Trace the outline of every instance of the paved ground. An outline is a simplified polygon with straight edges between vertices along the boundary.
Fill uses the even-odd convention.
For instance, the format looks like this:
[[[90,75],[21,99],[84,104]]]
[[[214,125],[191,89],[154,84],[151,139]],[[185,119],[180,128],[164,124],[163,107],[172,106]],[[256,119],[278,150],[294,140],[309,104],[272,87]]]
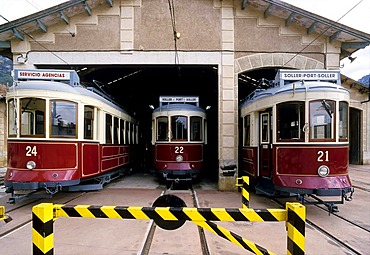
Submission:
[[[60,218],[55,221],[54,228],[54,254],[64,254],[69,255],[88,254],[135,255],[142,245],[144,234],[148,231],[149,221],[127,220],[64,218]],[[71,204],[151,206],[154,200],[159,197],[163,189],[156,179],[148,174],[136,174],[122,178],[116,182],[112,183],[103,190],[89,193],[73,201]],[[217,224],[278,254],[286,254],[286,230],[284,222],[273,223],[235,222],[219,222]],[[190,222],[186,222],[184,226],[176,230],[168,231],[160,229],[156,231],[152,245],[151,255],[201,255],[196,226]],[[7,224],[0,222],[0,247],[1,255],[23,255],[32,253],[32,223],[28,223],[22,228],[4,235],[17,221],[30,221],[32,204],[12,215],[13,221]],[[361,188],[355,192],[353,200],[339,206],[341,215],[353,217],[370,229],[370,219],[367,214],[370,207],[370,199],[367,192],[361,189],[370,190],[370,165],[363,166],[351,165],[349,172],[353,185]],[[237,192],[223,192],[217,191],[217,183],[210,181],[204,181],[194,187],[197,191],[200,207],[223,208],[241,208],[241,194]],[[348,243],[355,243],[358,238],[358,247],[366,251],[370,251],[370,234],[366,233],[360,237],[352,234],[352,230],[323,211],[314,210],[313,206],[307,209],[307,217],[320,218],[321,224],[331,231],[344,232]],[[307,225],[306,230],[306,254],[317,255],[346,255],[352,254],[341,248],[311,227]],[[229,242],[210,232],[206,231],[206,238],[212,255],[223,255],[252,254]],[[267,199],[256,195],[251,195],[250,208],[275,208]],[[63,193],[44,201],[56,204],[64,203],[73,197],[77,193]],[[189,192],[180,190],[173,193],[184,200],[189,206],[192,202]],[[8,211],[14,206],[6,204],[5,197],[0,197],[0,205],[5,205]]]

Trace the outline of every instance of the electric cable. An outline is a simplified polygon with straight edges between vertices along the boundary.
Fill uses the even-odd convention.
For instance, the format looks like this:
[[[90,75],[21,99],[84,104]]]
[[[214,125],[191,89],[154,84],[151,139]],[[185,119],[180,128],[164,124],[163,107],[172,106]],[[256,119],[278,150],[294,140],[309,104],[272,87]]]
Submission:
[[[298,55],[301,53],[308,47],[313,43],[320,37],[330,29],[335,24],[331,25],[328,28],[322,32],[313,40],[300,51],[297,53],[285,63],[282,65],[284,66],[288,64],[291,61]],[[350,12],[360,4],[363,0],[361,0],[349,10],[336,21],[336,23],[337,23],[343,18]]]

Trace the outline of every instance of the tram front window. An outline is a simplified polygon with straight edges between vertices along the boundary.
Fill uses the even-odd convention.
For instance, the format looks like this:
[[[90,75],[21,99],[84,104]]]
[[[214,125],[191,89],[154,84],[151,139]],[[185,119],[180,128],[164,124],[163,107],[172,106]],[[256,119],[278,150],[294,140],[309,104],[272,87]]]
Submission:
[[[77,105],[76,103],[60,100],[51,100],[51,137],[57,137],[76,138],[76,134],[77,112]]]
[[[277,105],[277,136],[278,140],[293,140],[295,141],[304,139],[303,131],[304,121],[304,102],[289,102],[287,103],[282,103]]]
[[[168,118],[166,117],[161,117],[157,118],[157,140],[160,141],[167,141],[168,139]]]
[[[172,140],[187,140],[187,117],[183,116],[172,116],[171,119],[171,126],[172,136],[173,134]]]
[[[346,102],[340,102],[339,105],[339,139],[342,140],[346,141],[348,138],[348,103]]]
[[[191,141],[201,141],[202,139],[202,118],[200,117],[192,116],[194,117],[190,117],[190,131]]]
[[[330,140],[334,139],[334,129],[333,127],[335,118],[334,115],[335,104],[334,101],[326,100],[322,100],[318,101],[314,101],[310,102],[310,139],[321,139]]]
[[[20,125],[21,127],[21,131],[20,136],[32,136],[45,137],[45,127],[44,129],[45,123],[44,115],[45,109],[45,100],[36,98],[24,98],[20,100],[21,112],[21,121]]]
[[[9,136],[15,136],[17,133],[17,117],[16,119],[17,114],[17,110],[16,103],[17,105],[17,100],[14,100],[12,99],[8,101],[8,132]]]

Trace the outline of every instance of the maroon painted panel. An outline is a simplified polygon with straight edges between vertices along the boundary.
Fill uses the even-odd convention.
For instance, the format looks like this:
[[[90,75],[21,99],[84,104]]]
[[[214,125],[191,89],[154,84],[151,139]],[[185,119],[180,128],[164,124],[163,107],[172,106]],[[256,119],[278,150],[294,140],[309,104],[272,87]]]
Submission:
[[[101,163],[102,163],[102,171],[106,171],[111,169],[116,168],[119,166],[120,166],[119,163],[119,157],[112,157],[114,158],[104,159],[103,159]]]
[[[118,156],[120,151],[120,146],[110,145],[103,145],[102,148],[102,158],[114,156]]]
[[[79,172],[76,170],[51,170],[47,171],[39,170],[16,170],[8,168],[5,178],[6,181],[11,182],[13,181],[18,182],[48,182],[52,181],[54,182],[75,180],[80,178]]]
[[[298,189],[341,189],[351,187],[351,182],[348,175],[332,176],[327,177],[323,178],[318,176],[293,176],[295,175],[286,176],[284,175],[274,176],[274,184],[278,186],[293,188]]]
[[[348,146],[344,145],[338,146],[278,146],[274,147],[274,151],[275,171],[276,175],[306,175],[317,176],[317,171],[320,165],[327,165],[330,169],[330,175],[347,174],[348,172]]]
[[[257,147],[243,147],[242,149],[243,171],[245,173],[252,176],[257,177]]]
[[[268,144],[261,144],[260,147],[260,151],[259,170],[259,175],[261,176],[265,176],[269,177],[271,176],[272,166],[272,149],[269,147],[272,145]]]
[[[103,145],[101,146],[102,156],[101,167],[101,171],[107,171],[124,165],[129,163],[130,161],[130,157],[129,153],[131,148],[127,145],[124,146],[120,145]]]
[[[55,169],[78,169],[78,164],[77,143],[51,142],[31,142],[26,141],[22,142],[16,142],[8,141],[8,167],[12,168],[21,169],[26,169],[26,163],[31,160],[36,163],[36,169],[44,170]]]
[[[88,176],[90,175],[99,173],[100,169],[99,170],[100,160],[99,150],[100,148],[98,143],[95,144],[91,143],[84,143],[80,146],[82,146],[82,176]]]
[[[201,144],[159,144],[155,145],[155,160],[157,161],[176,162],[176,156],[178,155],[182,155],[183,157],[183,161],[190,161],[194,162],[199,161],[203,161],[203,145]]]
[[[203,168],[203,144],[158,144],[154,146],[154,164],[156,169],[160,170],[164,169],[173,170],[199,170]],[[176,162],[176,156],[180,154],[183,158],[183,162]]]

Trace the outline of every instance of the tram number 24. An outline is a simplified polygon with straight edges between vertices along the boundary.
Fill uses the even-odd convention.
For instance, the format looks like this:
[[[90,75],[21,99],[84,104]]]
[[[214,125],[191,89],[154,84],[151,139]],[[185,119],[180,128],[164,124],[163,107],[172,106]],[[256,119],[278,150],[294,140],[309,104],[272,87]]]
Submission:
[[[26,156],[35,156],[37,155],[37,151],[36,146],[26,146]]]
[[[318,151],[317,154],[318,154],[317,161],[320,162],[327,161],[325,162],[329,161],[329,152],[327,151]]]

